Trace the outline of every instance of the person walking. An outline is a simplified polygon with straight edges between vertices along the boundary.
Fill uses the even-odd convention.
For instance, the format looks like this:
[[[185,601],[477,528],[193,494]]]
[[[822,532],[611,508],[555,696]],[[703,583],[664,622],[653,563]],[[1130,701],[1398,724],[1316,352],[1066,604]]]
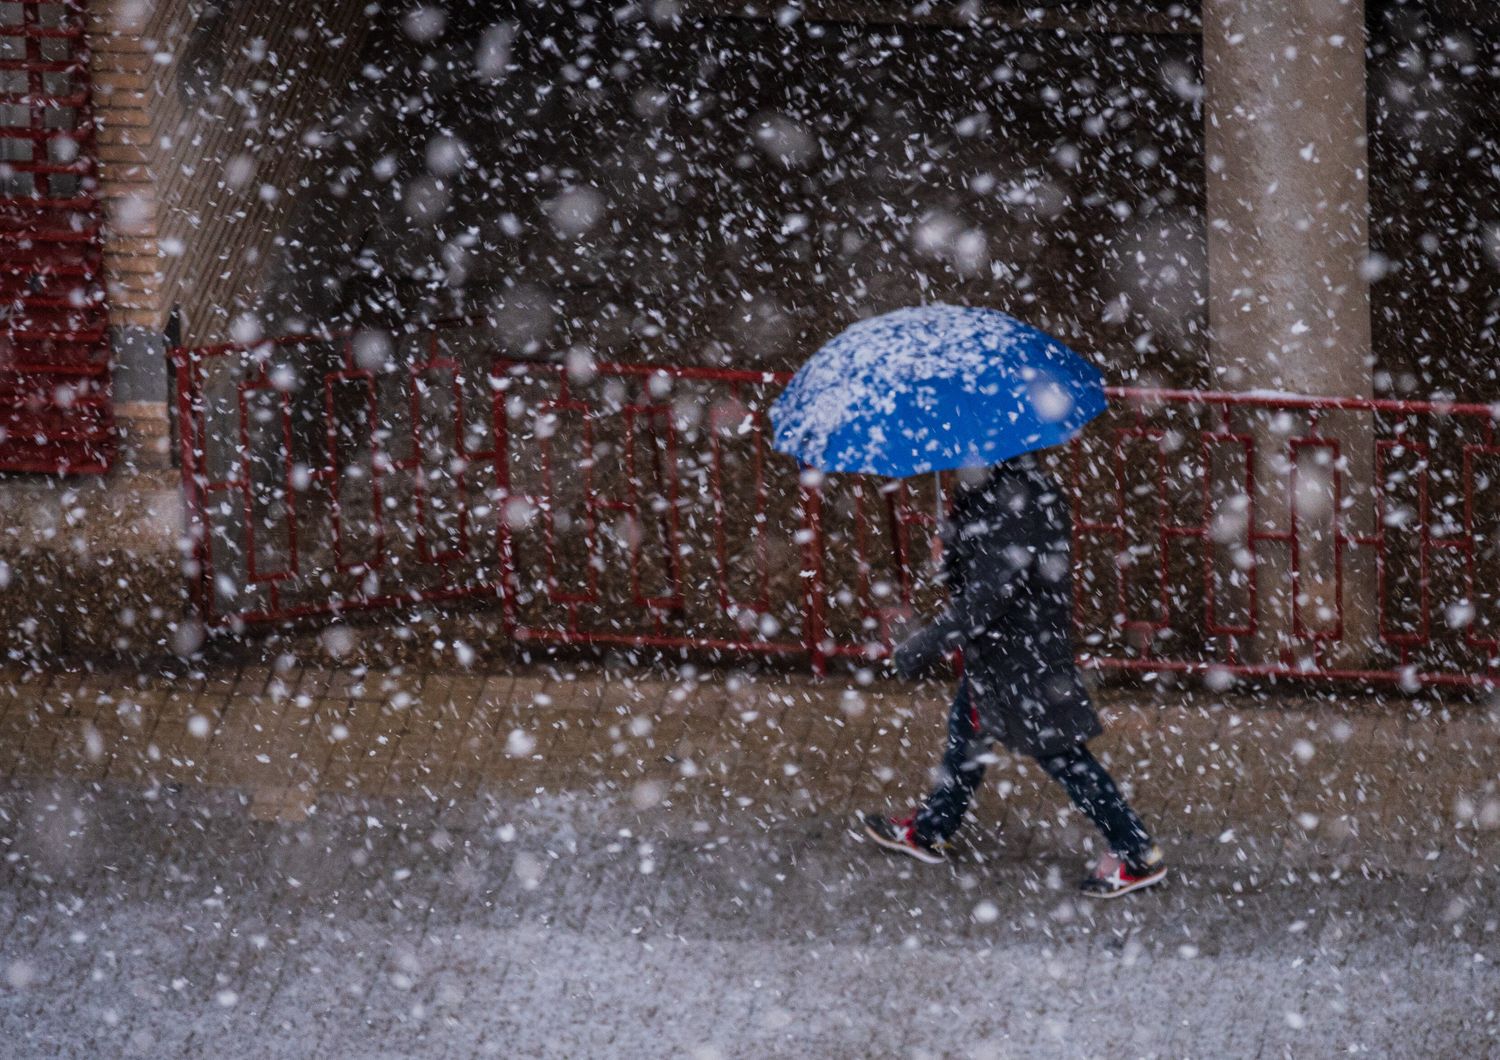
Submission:
[[[961,489],[946,529],[945,568],[951,603],[942,615],[903,641],[893,655],[898,672],[915,677],[953,649],[962,651],[963,673],[950,713],[948,743],[937,785],[916,813],[904,820],[865,814],[865,830],[880,846],[929,862],[944,861],[946,844],[967,811],[993,741],[1036,758],[1102,831],[1109,848],[1082,885],[1085,894],[1110,899],[1158,882],[1167,874],[1162,852],[1086,744],[1101,728],[1073,662],[1069,516],[1066,499],[1032,454],[1070,441],[1109,405],[1100,371],[1053,337],[998,310],[934,304],[901,309],[855,323],[824,345],[797,372],[771,408],[777,450],[796,457],[805,470],[905,477],[952,469],[979,480]]]
[[[946,860],[946,843],[961,823],[983,774],[993,741],[1036,759],[1098,828],[1109,848],[1080,886],[1086,896],[1111,899],[1162,881],[1167,871],[1163,853],[1086,743],[1102,731],[1074,661],[1069,512],[1066,498],[1032,453],[1004,460],[976,482],[959,488],[943,533],[944,576],[952,601],[942,614],[903,640],[892,654],[893,667],[906,679],[918,677],[952,651],[962,651],[962,672],[949,714],[947,742],[936,784],[914,815],[900,820],[876,814],[864,815],[865,832],[881,847],[933,864]]]

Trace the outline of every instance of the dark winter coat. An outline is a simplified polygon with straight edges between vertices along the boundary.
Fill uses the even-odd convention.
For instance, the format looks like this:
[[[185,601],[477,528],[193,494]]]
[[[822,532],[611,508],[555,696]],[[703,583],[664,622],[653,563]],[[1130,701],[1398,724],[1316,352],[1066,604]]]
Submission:
[[[951,602],[938,618],[898,645],[893,661],[903,676],[914,677],[955,647],[962,648],[964,672],[983,730],[1015,752],[1040,756],[1053,754],[1100,734],[1101,728],[1075,664],[1072,634],[1071,529],[1067,501],[1056,482],[1028,455],[998,465],[987,482],[960,490],[944,532],[944,571]]]

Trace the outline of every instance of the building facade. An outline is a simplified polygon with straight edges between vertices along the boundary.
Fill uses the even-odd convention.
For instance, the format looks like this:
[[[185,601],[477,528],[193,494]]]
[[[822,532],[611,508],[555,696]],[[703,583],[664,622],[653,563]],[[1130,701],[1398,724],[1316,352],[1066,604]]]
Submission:
[[[175,511],[172,345],[256,344],[271,336],[389,335],[450,320],[507,358],[778,369],[794,365],[825,337],[860,316],[919,301],[995,305],[1048,330],[1096,359],[1114,383],[1322,395],[1492,397],[1498,218],[1493,217],[1500,18],[1462,0],[1205,0],[1201,3],[809,3],[775,6],[667,0],[643,4],[448,3],[396,8],[339,0],[302,5],[165,0],[4,4],[11,143],[54,142],[80,176],[75,193],[10,176],[8,434],[0,453],[13,469],[116,470],[88,502],[109,514],[82,522],[113,527],[138,506],[157,514],[132,524],[170,582],[186,531]],[[46,297],[93,367],[95,405],[123,426],[121,457],[112,458],[108,418],[85,422],[78,394],[38,368],[58,347],[36,338]],[[85,247],[65,281],[35,236],[37,199],[61,199],[65,228]],[[65,505],[45,500],[10,528],[9,552],[54,548]],[[83,455],[33,445],[39,407],[52,425],[101,440]],[[74,99],[48,83],[50,62],[75,71]],[[1354,440],[1368,427],[1355,416],[1329,430]],[[36,131],[56,120],[80,131],[50,140]],[[13,479],[6,488],[41,497],[52,488]],[[1348,474],[1373,479],[1354,444]]]

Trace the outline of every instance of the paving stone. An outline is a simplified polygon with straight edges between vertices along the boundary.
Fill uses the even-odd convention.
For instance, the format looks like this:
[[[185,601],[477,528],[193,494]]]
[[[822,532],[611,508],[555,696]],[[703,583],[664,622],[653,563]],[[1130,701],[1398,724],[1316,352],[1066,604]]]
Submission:
[[[544,1056],[692,1054],[806,1057],[1188,1055],[1482,1055],[1495,1050],[1494,962],[1500,961],[1500,822],[1494,821],[1496,742],[1469,706],[1177,698],[1152,703],[1115,688],[1100,694],[1111,728],[1095,747],[1170,847],[1175,872],[1166,888],[1116,905],[1083,905],[1070,887],[1098,840],[1034,763],[1001,753],[988,773],[960,861],[937,869],[879,855],[847,831],[850,810],[911,804],[942,747],[945,689],[764,675],[638,676],[578,673],[213,668],[185,680],[121,673],[0,672],[0,839],[0,1029],[15,1056]],[[255,794],[302,787],[320,796],[304,820],[254,820]]]

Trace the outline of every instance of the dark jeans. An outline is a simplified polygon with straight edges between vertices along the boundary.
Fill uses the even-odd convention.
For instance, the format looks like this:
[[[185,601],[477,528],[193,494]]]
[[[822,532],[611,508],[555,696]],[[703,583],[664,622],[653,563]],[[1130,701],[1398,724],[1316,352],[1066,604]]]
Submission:
[[[971,704],[967,682],[961,681],[950,711],[947,747],[942,763],[940,780],[915,817],[915,831],[925,839],[946,839],[957,830],[986,769],[981,757],[989,751],[992,741],[980,731],[978,714]],[[1111,777],[1083,744],[1077,744],[1060,754],[1038,758],[1039,765],[1065,788],[1075,805],[1097,825],[1112,851],[1130,861],[1138,860],[1152,845],[1142,821],[1125,801]]]

